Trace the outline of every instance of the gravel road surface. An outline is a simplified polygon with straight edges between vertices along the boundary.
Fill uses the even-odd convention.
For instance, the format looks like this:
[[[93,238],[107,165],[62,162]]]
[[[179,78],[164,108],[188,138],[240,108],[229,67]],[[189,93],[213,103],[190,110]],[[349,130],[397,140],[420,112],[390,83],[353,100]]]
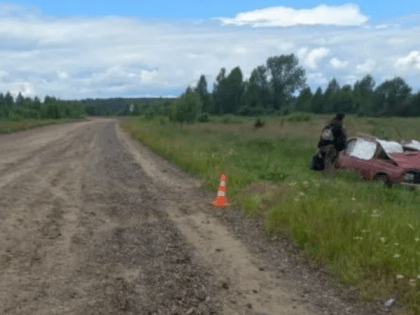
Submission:
[[[280,315],[333,314],[392,314],[393,310],[383,309],[383,300],[364,304],[359,302],[354,290],[346,289],[332,282],[325,272],[299,262],[299,253],[289,240],[269,241],[263,232],[261,223],[243,217],[239,209],[214,209],[209,204],[215,196],[202,188],[199,180],[185,174],[165,160],[152,153],[120,129],[118,119],[92,119],[91,121],[50,126],[12,134],[0,136],[0,314],[36,315],[57,314],[95,315],[115,314],[228,314]]]

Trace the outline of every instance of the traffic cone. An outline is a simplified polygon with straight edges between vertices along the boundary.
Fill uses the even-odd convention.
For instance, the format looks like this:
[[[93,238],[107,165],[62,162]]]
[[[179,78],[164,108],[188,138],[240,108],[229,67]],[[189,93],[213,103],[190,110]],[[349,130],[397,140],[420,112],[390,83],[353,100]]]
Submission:
[[[226,196],[226,174],[222,173],[220,179],[220,183],[217,197],[213,200],[212,205],[215,207],[219,207],[219,208],[223,207],[227,207],[230,206]]]

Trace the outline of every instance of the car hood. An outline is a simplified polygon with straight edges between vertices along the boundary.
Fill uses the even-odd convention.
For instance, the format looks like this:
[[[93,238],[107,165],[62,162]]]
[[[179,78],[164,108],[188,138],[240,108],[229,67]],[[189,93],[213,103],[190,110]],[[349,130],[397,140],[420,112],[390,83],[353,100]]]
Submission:
[[[420,169],[420,153],[393,153],[395,154],[390,154],[391,159],[396,162],[398,166],[409,169]]]

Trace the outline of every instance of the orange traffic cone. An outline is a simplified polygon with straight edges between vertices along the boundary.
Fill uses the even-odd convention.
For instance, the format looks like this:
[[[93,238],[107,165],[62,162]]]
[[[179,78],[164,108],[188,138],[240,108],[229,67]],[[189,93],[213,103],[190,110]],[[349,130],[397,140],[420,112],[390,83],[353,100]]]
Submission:
[[[220,183],[217,197],[213,200],[212,205],[215,207],[226,207],[230,206],[226,196],[226,174],[222,173],[220,179]]]

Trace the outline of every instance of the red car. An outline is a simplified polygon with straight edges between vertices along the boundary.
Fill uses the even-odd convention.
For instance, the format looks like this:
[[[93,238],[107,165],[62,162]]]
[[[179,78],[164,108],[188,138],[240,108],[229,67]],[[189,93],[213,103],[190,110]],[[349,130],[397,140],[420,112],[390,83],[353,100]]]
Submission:
[[[399,142],[381,140],[373,137],[354,137],[348,139],[345,150],[340,153],[340,157],[338,163],[340,169],[353,170],[359,173],[364,179],[372,181],[377,180],[384,182],[384,184],[391,188],[393,184],[399,184],[420,187],[420,152],[416,151],[407,151]]]

